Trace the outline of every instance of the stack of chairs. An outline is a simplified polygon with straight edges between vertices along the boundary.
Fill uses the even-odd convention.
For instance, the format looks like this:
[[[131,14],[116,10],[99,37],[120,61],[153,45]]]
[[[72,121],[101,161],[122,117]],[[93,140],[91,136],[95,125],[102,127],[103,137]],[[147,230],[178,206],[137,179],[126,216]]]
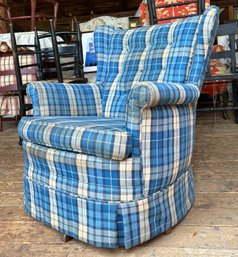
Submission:
[[[13,58],[12,52],[2,53],[1,51],[0,58],[1,63],[0,72],[1,77],[0,94],[0,131],[3,131],[3,122],[6,116],[13,117],[18,117],[25,113],[29,107],[22,103],[26,102],[29,103],[29,100],[25,96],[22,98],[19,94],[23,85],[31,81],[37,80],[36,66],[34,66],[27,68],[26,64],[31,66],[35,61],[34,58],[34,54],[27,52],[18,54],[17,47],[15,47],[15,57]],[[37,21],[41,21],[53,19],[53,25],[55,30],[56,28],[57,18],[58,14],[59,2],[55,0],[43,0],[53,6],[53,14],[37,13],[37,6],[39,3],[35,0],[26,0],[19,2],[20,1],[11,2],[8,4],[4,1],[0,3],[1,15],[0,13],[1,29],[0,33],[7,33],[10,28],[9,24],[13,24],[18,25],[20,21],[30,20],[30,30],[33,30]],[[29,9],[29,14],[23,12],[27,9]],[[18,66],[13,64],[18,62]],[[24,97],[25,101],[22,101]]]
[[[70,83],[83,83],[88,81],[84,78],[81,34],[79,24],[77,24],[77,31],[72,31],[56,32],[53,19],[50,20],[50,32],[44,32],[46,33],[39,32],[35,27],[35,41],[33,44],[23,45],[17,44],[16,35],[12,24],[10,24],[11,39],[12,45],[12,52],[9,56],[14,64],[11,68],[11,71],[4,71],[4,73],[11,72],[14,79],[14,97],[17,111],[13,113],[13,115],[17,114],[20,118],[26,115],[32,107],[26,95],[26,87],[28,82],[37,81],[65,82]],[[42,43],[46,38],[52,42],[52,47],[48,48],[43,48]],[[0,117],[0,129],[2,129],[3,114]],[[72,76],[68,76],[69,72]],[[9,94],[12,95],[12,90]]]

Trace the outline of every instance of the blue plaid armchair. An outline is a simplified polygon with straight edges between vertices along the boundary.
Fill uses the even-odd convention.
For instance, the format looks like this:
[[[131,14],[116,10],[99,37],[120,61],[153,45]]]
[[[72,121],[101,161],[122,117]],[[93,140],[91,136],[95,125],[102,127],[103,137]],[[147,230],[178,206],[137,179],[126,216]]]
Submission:
[[[30,83],[27,89],[28,95],[32,98],[34,117],[23,117],[18,128],[19,134],[22,139],[25,156],[24,187],[24,208],[29,215],[63,233],[95,246],[114,248],[121,246],[129,248],[142,243],[162,233],[177,224],[187,213],[194,201],[194,183],[191,165],[191,160],[194,143],[194,134],[196,106],[217,27],[219,11],[215,6],[208,8],[202,15],[171,23],[138,28],[133,30],[124,30],[106,26],[98,27],[94,36],[98,63],[97,82],[93,84],[66,84],[39,82]]]

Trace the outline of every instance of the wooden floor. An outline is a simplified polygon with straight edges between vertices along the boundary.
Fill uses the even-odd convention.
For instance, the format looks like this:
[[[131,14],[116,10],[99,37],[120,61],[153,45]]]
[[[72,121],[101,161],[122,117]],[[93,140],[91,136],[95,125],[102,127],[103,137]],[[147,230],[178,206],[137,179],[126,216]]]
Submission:
[[[66,243],[60,242],[61,235],[57,232],[28,217],[23,210],[22,176],[23,170],[23,154],[21,149],[18,145],[18,139],[16,131],[16,125],[13,121],[7,123],[4,131],[0,133],[0,253],[0,257],[31,256],[63,257],[84,256],[88,257],[95,256],[132,256],[139,257],[153,256],[157,257],[204,256],[238,256],[238,127],[233,120],[223,120],[219,113],[215,119],[214,114],[199,114],[197,123],[196,146],[193,161],[196,189],[196,200],[194,206],[183,221],[173,229],[172,233],[168,235],[162,235],[141,246],[136,247],[128,251],[121,249],[113,250],[96,248],[75,240]]]

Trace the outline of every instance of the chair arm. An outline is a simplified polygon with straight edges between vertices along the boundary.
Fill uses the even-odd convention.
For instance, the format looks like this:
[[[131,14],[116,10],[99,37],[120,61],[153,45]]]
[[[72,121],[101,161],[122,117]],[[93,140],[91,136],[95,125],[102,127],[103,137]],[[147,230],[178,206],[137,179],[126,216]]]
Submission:
[[[31,98],[33,107],[33,115],[36,116],[100,116],[102,112],[101,97],[101,93],[103,88],[101,84],[69,84],[61,83],[39,82],[30,82],[27,87],[27,95]]]
[[[141,82],[134,86],[131,90],[129,97],[129,106],[132,104],[142,108],[148,108],[153,107],[157,105],[178,105],[192,103],[196,102],[199,98],[200,92],[199,88],[195,85],[191,83],[184,84],[180,83],[162,82],[164,83],[158,82]]]
[[[132,154],[134,156],[141,156],[141,151],[143,151],[142,145],[142,141],[146,142],[146,134],[150,135],[151,132],[159,130],[159,124],[168,123],[168,122],[173,123],[173,109],[187,109],[189,110],[194,107],[199,96],[200,92],[198,87],[193,84],[187,84],[150,82],[140,82],[132,88],[128,100],[126,116],[126,130],[131,134],[133,143]],[[160,112],[161,112],[159,116],[154,114]],[[170,108],[171,104],[175,108]],[[192,115],[193,112],[187,112]],[[160,117],[157,121],[156,117]],[[144,134],[145,128],[147,129]]]

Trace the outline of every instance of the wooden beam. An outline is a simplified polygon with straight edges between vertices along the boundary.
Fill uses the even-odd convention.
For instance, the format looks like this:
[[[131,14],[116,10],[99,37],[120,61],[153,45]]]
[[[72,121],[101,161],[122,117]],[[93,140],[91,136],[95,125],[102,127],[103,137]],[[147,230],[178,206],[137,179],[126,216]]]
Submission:
[[[211,1],[212,6],[213,5],[216,5],[220,7],[228,7],[229,5],[238,6],[238,1],[236,0],[224,0],[220,1],[216,0],[217,1]]]
[[[83,3],[84,1],[84,7],[85,5],[88,9],[90,14],[91,10],[93,10],[93,4],[91,0],[84,0]]]
[[[134,16],[134,15],[136,11],[124,11],[122,12],[105,13],[97,14],[95,14],[95,17],[105,16],[120,17],[130,17]],[[76,15],[78,21],[81,21],[79,22],[90,20],[90,14],[86,15]],[[61,23],[68,22],[73,18],[71,17],[59,17],[57,20],[58,23]]]
[[[120,17],[133,17],[135,13],[135,11],[126,11],[122,12],[106,13],[95,15],[95,17],[105,16]],[[61,17],[57,19],[57,22],[59,25],[64,24],[70,24],[72,20],[72,17]],[[82,22],[89,21],[91,18],[90,14],[86,15],[84,15],[76,16],[77,20],[77,21]]]
[[[130,17],[135,15],[136,10],[132,11],[128,11],[116,12],[109,13],[99,14],[97,15],[96,13],[96,17],[102,16],[106,15],[104,16],[120,17]]]
[[[234,7],[231,5],[228,6],[229,20],[233,20],[234,18]]]
[[[4,21],[0,19],[0,33],[6,33],[7,31],[7,25],[6,21]],[[4,8],[0,8],[0,17],[5,18],[6,18],[5,8],[4,10]],[[6,4],[5,0],[0,0],[0,3],[5,4]]]
[[[128,9],[127,8],[127,2],[123,0],[119,0],[120,7],[121,11],[124,10]]]
[[[226,9],[223,7],[221,8],[220,9],[220,14]]]

